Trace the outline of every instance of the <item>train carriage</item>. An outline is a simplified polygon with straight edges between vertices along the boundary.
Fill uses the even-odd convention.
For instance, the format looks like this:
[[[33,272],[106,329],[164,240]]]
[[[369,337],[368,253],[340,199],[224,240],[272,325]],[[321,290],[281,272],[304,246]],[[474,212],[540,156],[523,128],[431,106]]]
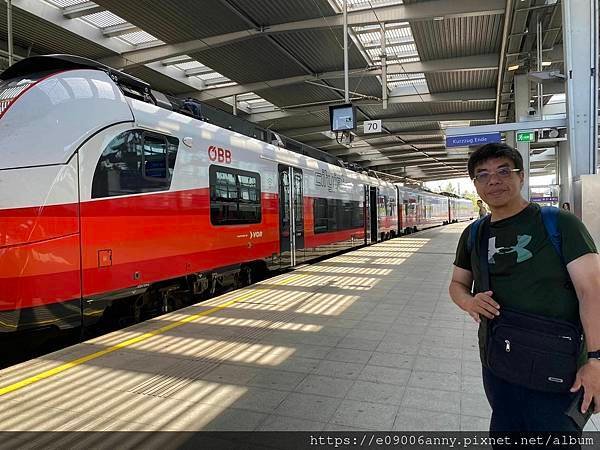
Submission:
[[[270,269],[283,269],[343,250],[392,238],[397,235],[470,218],[474,212],[469,200],[449,197],[394,184],[347,169],[332,156],[277,135],[274,146],[272,132],[220,112],[207,116],[203,105],[164,96],[140,80],[85,59],[62,54],[24,59],[0,74],[0,298],[0,333],[47,326],[66,328],[91,324],[109,311],[114,314],[131,314],[139,320],[147,311],[165,311],[181,305],[182,293],[208,296],[224,285],[245,286]]]
[[[407,234],[431,227],[464,221],[473,219],[473,205],[471,201],[467,199],[448,195],[438,194],[412,187],[396,184],[398,195],[398,234]]]
[[[473,202],[468,199],[457,197],[449,197],[449,223],[455,223],[469,220],[473,220],[475,216],[475,212]]]
[[[65,328],[91,323],[124,299],[136,318],[150,308],[170,309],[182,291],[205,295],[231,280],[238,285],[247,284],[269,268],[287,268],[326,254],[392,237],[397,227],[396,191],[393,185],[331,163],[331,157],[320,160],[301,152],[289,151],[259,139],[199,120],[193,104],[176,105],[141,81],[88,60],[67,55],[27,58],[2,73],[0,85],[0,262],[0,331],[7,332],[42,326]]]

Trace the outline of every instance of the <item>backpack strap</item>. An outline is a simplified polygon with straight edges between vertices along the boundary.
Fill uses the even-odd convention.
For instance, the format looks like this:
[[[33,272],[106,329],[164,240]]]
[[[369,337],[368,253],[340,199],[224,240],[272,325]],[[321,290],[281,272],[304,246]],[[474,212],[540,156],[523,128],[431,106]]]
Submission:
[[[549,238],[556,252],[560,258],[564,266],[565,264],[564,257],[562,251],[562,239],[561,234],[558,228],[558,221],[559,209],[555,207],[545,206],[541,208],[541,212],[543,223]]]
[[[467,249],[470,254],[473,249],[478,241],[480,225],[481,225],[487,216],[487,215],[473,222],[470,227],[469,234],[469,238],[467,242]]]

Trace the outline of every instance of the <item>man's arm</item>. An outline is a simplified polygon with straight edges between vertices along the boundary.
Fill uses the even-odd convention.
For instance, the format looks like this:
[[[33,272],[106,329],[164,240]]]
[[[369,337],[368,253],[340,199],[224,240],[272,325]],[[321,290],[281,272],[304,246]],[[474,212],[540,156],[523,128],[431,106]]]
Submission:
[[[492,298],[493,291],[479,293],[474,296],[471,295],[471,286],[473,281],[472,272],[455,266],[454,267],[452,278],[449,287],[449,294],[454,303],[470,315],[476,322],[480,322],[480,313],[491,320],[499,314],[498,310],[500,307]]]
[[[588,351],[595,351],[600,350],[600,256],[595,253],[587,253],[571,262],[566,266],[576,291],[580,306],[580,315],[585,334],[586,342]],[[578,371],[577,378],[571,390],[576,391],[583,386],[585,391],[582,406],[582,412],[586,412],[593,398],[595,406],[595,413],[600,412],[600,360],[591,360]]]

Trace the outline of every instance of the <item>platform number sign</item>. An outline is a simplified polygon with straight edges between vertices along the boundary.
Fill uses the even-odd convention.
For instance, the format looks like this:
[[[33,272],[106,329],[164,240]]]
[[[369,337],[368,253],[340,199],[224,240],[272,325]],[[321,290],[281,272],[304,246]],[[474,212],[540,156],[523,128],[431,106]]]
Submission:
[[[365,121],[364,124],[364,134],[381,133],[382,131],[382,121],[380,120],[373,120],[369,121]]]

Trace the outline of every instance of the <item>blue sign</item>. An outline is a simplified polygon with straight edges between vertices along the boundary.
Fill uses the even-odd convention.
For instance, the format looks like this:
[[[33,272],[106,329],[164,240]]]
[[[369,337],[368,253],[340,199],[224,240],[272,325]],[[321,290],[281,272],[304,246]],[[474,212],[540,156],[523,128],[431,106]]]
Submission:
[[[497,133],[493,133],[474,135],[452,136],[446,137],[446,148],[461,147],[478,146],[490,143],[497,143],[501,142],[501,136],[500,132],[495,132]]]
[[[531,196],[530,201],[534,202],[543,203],[545,202],[550,203],[557,203],[558,201],[558,197],[532,197]]]

